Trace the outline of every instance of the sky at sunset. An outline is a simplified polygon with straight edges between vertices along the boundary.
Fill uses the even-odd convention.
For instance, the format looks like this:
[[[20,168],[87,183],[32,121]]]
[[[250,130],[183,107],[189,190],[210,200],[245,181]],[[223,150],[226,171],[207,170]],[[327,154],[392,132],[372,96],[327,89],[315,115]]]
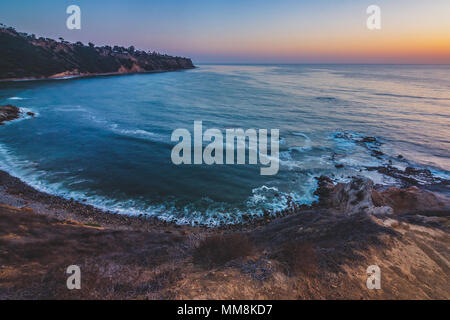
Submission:
[[[70,41],[92,42],[97,45],[116,44],[126,46],[133,45],[137,48],[191,57],[197,63],[404,63],[450,63],[450,0],[339,0],[317,0],[313,1],[291,0],[266,1],[246,0],[191,0],[187,1],[163,0],[94,1],[90,0],[46,0],[40,1],[18,0],[1,0],[0,5],[0,22],[24,32],[57,39],[62,37]],[[80,6],[82,14],[82,30],[67,30],[66,25],[66,7],[72,4]],[[367,6],[377,4],[381,9],[381,30],[367,30]]]

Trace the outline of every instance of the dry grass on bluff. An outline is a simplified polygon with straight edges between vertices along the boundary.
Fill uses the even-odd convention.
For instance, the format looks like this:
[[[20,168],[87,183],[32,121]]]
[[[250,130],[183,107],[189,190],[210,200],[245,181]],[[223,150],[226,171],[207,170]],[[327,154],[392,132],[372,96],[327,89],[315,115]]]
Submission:
[[[202,240],[198,246],[196,247],[193,255],[194,263],[207,267],[221,266],[230,261],[233,260],[251,255],[253,247],[248,238],[248,237],[242,234],[237,233],[235,234],[221,234],[213,235]]]
[[[305,243],[293,241],[289,241],[281,245],[281,248],[273,254],[270,257],[278,261],[282,268],[285,273],[290,276],[309,275],[313,275],[318,272],[318,268],[317,255],[315,248],[311,243]]]
[[[30,209],[20,209],[0,204],[0,299],[411,299],[449,299],[449,235],[444,229],[391,219],[383,220],[365,215],[346,217],[321,210],[316,210],[290,215],[248,232],[232,232],[223,234],[213,230],[198,229],[194,232],[184,228],[172,229],[156,228],[147,230],[117,229],[105,225],[101,227],[41,215]],[[382,290],[368,290],[366,268],[375,263],[382,269]],[[68,290],[66,268],[73,263],[81,267],[81,290]]]

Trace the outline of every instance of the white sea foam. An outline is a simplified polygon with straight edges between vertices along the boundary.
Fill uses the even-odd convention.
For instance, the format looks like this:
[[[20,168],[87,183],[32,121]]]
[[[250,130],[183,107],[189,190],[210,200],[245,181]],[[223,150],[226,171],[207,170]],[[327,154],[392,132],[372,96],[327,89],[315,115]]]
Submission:
[[[286,207],[288,196],[297,201],[301,200],[297,194],[280,192],[275,186],[262,186],[253,190],[252,194],[247,201],[248,208],[243,210],[232,208],[227,204],[214,201],[208,198],[201,199],[203,210],[198,209],[198,202],[186,206],[182,209],[178,209],[173,202],[168,202],[158,205],[147,205],[143,202],[133,199],[126,201],[119,201],[99,195],[94,192],[70,190],[66,188],[89,181],[88,179],[66,178],[66,182],[48,183],[45,177],[49,178],[50,173],[37,169],[31,162],[21,160],[17,157],[4,145],[0,144],[0,157],[4,161],[0,161],[0,168],[8,172],[13,176],[17,177],[37,190],[62,197],[66,199],[74,199],[103,210],[131,216],[137,216],[143,214],[147,216],[154,216],[166,221],[184,225],[204,225],[212,227],[228,224],[242,223],[244,215],[256,217],[263,214],[261,207],[273,212],[282,210]]]
[[[334,162],[329,160],[330,155],[302,155],[302,160],[293,160],[291,151],[280,152],[280,160],[283,165],[301,168],[311,173],[296,176],[297,182],[287,187],[287,191],[281,191],[280,187],[270,184],[266,184],[252,190],[252,194],[248,198],[241,206],[233,206],[229,204],[214,201],[208,198],[204,198],[181,207],[173,201],[164,202],[158,205],[150,205],[144,201],[137,199],[121,201],[103,196],[92,190],[69,190],[90,181],[75,176],[71,177],[69,172],[62,172],[69,175],[62,182],[49,183],[47,178],[53,174],[41,170],[33,163],[16,157],[10,149],[0,144],[0,168],[9,172],[40,191],[61,196],[67,199],[72,198],[101,209],[131,216],[143,215],[157,217],[162,220],[185,225],[206,225],[211,227],[245,222],[244,216],[250,217],[261,217],[265,211],[271,214],[286,209],[289,198],[299,204],[311,204],[316,198],[313,193],[318,185],[314,177],[326,172],[325,168],[331,172]],[[357,153],[356,155],[344,155],[338,162],[346,164],[345,173],[335,176],[335,181],[348,182],[352,173],[364,175],[372,179],[375,183],[384,185],[395,184],[395,179],[383,175],[375,171],[358,171],[362,166],[366,165],[370,155]],[[115,130],[119,130],[120,134],[141,135],[153,138],[154,133],[143,130],[121,130],[118,125],[110,125]],[[304,167],[309,161],[319,168],[315,171]],[[60,177],[60,172],[54,172],[54,178]]]
[[[303,145],[301,146],[293,146],[289,148],[289,150],[293,150],[298,152],[302,152],[309,151],[312,149],[312,142],[310,138],[306,134],[299,132],[293,132],[292,135],[304,138]]]
[[[151,141],[156,142],[167,141],[167,137],[165,137],[162,135],[145,130],[141,129],[120,129],[118,125],[115,124],[110,127],[113,132],[119,135],[125,136],[142,139]]]
[[[96,194],[97,193],[70,190],[65,187],[70,186],[90,181],[86,179],[73,179],[74,181],[64,184],[63,182],[51,183],[46,182],[46,177],[50,177],[51,173],[36,169],[32,163],[28,161],[19,159],[4,145],[0,143],[0,169],[7,171],[13,176],[20,179],[38,191],[60,196],[66,199],[74,199],[103,210],[125,215],[136,216],[143,214],[147,216],[157,216],[159,219],[179,224],[217,226],[224,224],[233,224],[241,222],[242,213],[238,211],[233,212],[226,209],[224,205],[213,201],[209,199],[212,208],[207,208],[205,212],[201,211],[195,209],[195,205],[187,206],[182,210],[177,209],[174,204],[170,202],[159,205],[151,206],[146,205],[137,200],[132,199],[125,201],[119,201]]]
[[[28,98],[16,97],[11,97],[7,99],[10,100],[24,100]]]
[[[87,110],[83,107],[80,105],[70,106],[71,105],[67,106],[61,106],[54,109],[52,110],[59,112],[87,112]]]
[[[147,130],[139,129],[126,129],[122,128],[119,124],[109,121],[101,117],[88,113],[87,112],[87,117],[93,122],[101,125],[115,134],[125,136],[137,138],[144,139],[152,141],[164,141],[168,139],[168,138],[156,133]]]
[[[23,114],[25,118],[28,118],[33,117],[26,114],[28,113],[33,113],[34,115],[34,117],[36,117],[40,115],[40,113],[31,108],[24,107],[20,107],[22,108],[19,108],[21,113],[22,113],[22,116]]]
[[[118,129],[115,131],[121,134],[131,136],[144,137],[157,138],[160,136],[156,134],[155,133],[144,130],[138,129],[134,130]]]
[[[107,198],[102,190],[88,190],[89,182],[82,179],[88,172],[79,173],[82,168],[66,173],[63,165],[55,163],[54,172],[43,172],[35,163],[24,161],[22,157],[15,157],[13,152],[7,151],[7,160],[0,159],[0,166],[15,172],[15,175],[44,191],[78,199],[86,199],[86,203],[122,214],[133,215],[144,214],[156,216],[162,219],[182,224],[193,224],[200,223],[212,225],[241,222],[243,215],[262,215],[262,207],[268,210],[284,208],[287,198],[291,197],[300,203],[312,202],[316,182],[314,176],[334,174],[337,181],[348,181],[352,175],[361,174],[369,177],[378,183],[389,183],[389,178],[375,171],[365,171],[363,166],[382,165],[392,159],[395,166],[396,151],[386,152],[382,160],[374,158],[367,149],[376,146],[370,143],[367,147],[350,139],[322,139],[322,130],[326,128],[320,124],[327,122],[330,126],[338,123],[347,128],[361,128],[363,124],[367,125],[367,132],[382,132],[394,124],[390,119],[398,120],[404,116],[411,120],[413,116],[409,111],[434,109],[427,101],[398,111],[398,100],[394,99],[372,101],[376,104],[381,101],[385,112],[375,112],[373,106],[350,98],[370,91],[354,87],[354,77],[347,83],[345,77],[341,78],[348,90],[337,89],[318,94],[317,88],[311,87],[310,75],[315,80],[324,80],[325,84],[333,82],[335,70],[311,69],[297,73],[293,68],[277,67],[276,71],[258,67],[211,67],[205,66],[192,72],[206,72],[236,76],[232,81],[224,81],[225,89],[235,92],[237,81],[241,81],[267,91],[267,96],[261,91],[250,92],[251,96],[256,92],[263,103],[260,107],[253,98],[247,101],[240,99],[241,116],[234,118],[233,113],[229,119],[227,113],[221,114],[223,107],[233,102],[228,94],[225,103],[219,103],[214,114],[209,113],[211,107],[217,103],[217,92],[209,90],[214,96],[203,95],[197,90],[187,90],[187,94],[183,101],[166,93],[157,80],[145,91],[144,101],[156,99],[158,103],[149,115],[154,116],[156,120],[142,118],[130,124],[125,123],[129,118],[116,119],[115,108],[104,107],[102,111],[96,108],[84,110],[78,106],[56,106],[60,112],[71,112],[89,120],[83,122],[110,133],[109,139],[131,137],[147,140],[165,139],[169,141],[169,136],[158,137],[159,130],[153,128],[153,123],[164,123],[165,128],[169,128],[171,123],[177,123],[185,118],[170,117],[169,121],[159,112],[159,101],[169,113],[176,110],[186,113],[193,112],[201,116],[206,109],[208,118],[218,121],[218,125],[225,125],[217,118],[225,116],[225,124],[230,120],[235,120],[244,126],[250,117],[257,122],[270,118],[266,107],[275,105],[280,107],[276,121],[280,123],[280,130],[286,133],[280,143],[283,147],[280,151],[280,175],[272,181],[263,180],[259,187],[249,191],[248,198],[237,204],[223,203],[206,198],[192,201],[190,205],[181,205],[179,201],[167,200],[157,205],[150,205],[147,199],[132,199],[123,201]],[[426,147],[426,141],[432,141],[433,132],[437,132],[441,126],[436,124],[435,119],[441,119],[445,116],[440,107],[439,111],[429,111],[437,117],[426,117],[426,123],[430,124],[424,132],[424,140],[418,144]],[[389,139],[394,147],[402,140],[409,140],[408,135],[415,134],[414,130],[417,126],[404,126],[401,131],[392,133]],[[326,101],[335,96],[341,101],[344,98],[350,102],[337,110],[337,117],[327,112],[332,109]],[[304,114],[309,119],[316,116],[314,123],[297,121],[297,130],[307,132],[290,132],[294,114]],[[398,165],[403,169],[407,166],[414,166],[414,162],[405,160]],[[43,115],[46,108],[53,111],[54,106],[42,106],[38,108]],[[431,159],[434,158],[432,147],[424,148]],[[174,196],[185,195],[183,189],[173,189],[179,191]],[[34,143],[31,132],[26,141]],[[335,169],[337,163],[344,164],[344,168]],[[348,115],[352,117],[340,122],[340,118]],[[247,169],[236,168],[237,175]],[[331,81],[319,77],[331,75]],[[445,89],[439,82],[435,81],[439,89]],[[244,180],[242,190],[249,190]],[[6,96],[21,95],[23,93],[10,93]],[[17,155],[23,154],[21,149],[10,149],[17,150]],[[435,83],[427,89],[436,90]],[[131,101],[125,89],[126,101]],[[137,91],[136,101],[142,101]],[[359,140],[361,136],[354,132],[354,136]],[[65,183],[52,183],[48,181],[63,181]],[[135,159],[130,156],[129,160],[132,164]],[[160,163],[148,163],[151,167]],[[349,119],[354,119],[354,124],[350,123]],[[85,167],[90,173],[92,168]],[[301,103],[306,97],[307,103]],[[408,157],[407,153],[401,152],[404,156]],[[18,100],[25,98],[11,97]],[[9,127],[4,132],[15,128]],[[47,122],[48,127],[54,123]],[[195,181],[188,186],[196,185]],[[410,159],[418,159],[412,155]],[[314,101],[316,96],[320,101]],[[428,103],[431,108],[425,108]],[[261,112],[255,114],[255,109]],[[9,136],[4,141],[10,141]]]

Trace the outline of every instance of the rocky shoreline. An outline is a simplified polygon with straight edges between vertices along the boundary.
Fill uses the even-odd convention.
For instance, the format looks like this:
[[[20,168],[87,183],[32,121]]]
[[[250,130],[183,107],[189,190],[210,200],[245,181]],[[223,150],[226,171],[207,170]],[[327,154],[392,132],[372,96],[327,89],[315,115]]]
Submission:
[[[199,226],[182,226],[143,216],[133,217],[100,210],[85,203],[40,192],[0,169],[0,288],[0,299],[449,299],[450,244],[450,196],[426,190],[436,185],[440,188],[448,188],[448,181],[436,178],[426,170],[410,169],[401,170],[387,166],[373,169],[387,172],[403,183],[399,186],[388,188],[377,186],[368,178],[357,176],[347,183],[336,183],[327,176],[318,177],[317,201],[310,206],[298,205],[289,199],[285,210],[274,214],[268,212],[259,219],[250,219],[245,224],[210,228]],[[82,290],[69,291],[66,287],[65,269],[72,264],[80,265],[83,275]],[[376,263],[382,270],[382,290],[367,290],[366,267]],[[10,121],[20,117],[20,109],[14,106],[0,106],[0,121]],[[374,143],[373,139],[365,137],[360,143]]]
[[[310,206],[304,205],[298,205],[288,200],[287,208],[274,214],[267,213],[260,218],[234,225],[225,225],[213,228],[201,225],[196,226],[180,225],[153,217],[142,216],[130,216],[103,210],[76,200],[48,194],[35,189],[4,171],[0,170],[0,203],[22,208],[27,208],[37,213],[59,219],[70,219],[85,224],[94,224],[116,229],[125,229],[148,230],[158,228],[166,230],[181,230],[186,233],[195,230],[208,230],[212,232],[233,231],[244,231],[267,225],[273,221],[287,216],[313,210],[328,210],[346,215],[361,214],[359,213],[383,217],[398,216],[410,216],[437,217],[436,222],[441,217],[446,217],[450,215],[450,198],[444,195],[415,187],[403,188],[391,187],[387,189],[376,189],[373,183],[370,179],[362,177],[354,177],[350,183],[335,183],[328,177],[324,176],[318,177],[318,187],[314,194],[320,198]]]
[[[103,210],[76,200],[48,194],[35,189],[4,171],[0,170],[0,202],[10,205],[31,208],[37,212],[50,216],[63,219],[69,218],[84,223],[92,223],[117,228],[136,228],[140,229],[160,227],[175,229],[184,229],[189,230],[197,228],[215,230],[246,230],[265,225],[276,219],[308,210],[321,209],[339,211],[350,215],[356,213],[364,212],[373,215],[386,215],[411,213],[429,215],[433,213],[437,215],[450,211],[450,201],[447,193],[450,185],[450,181],[434,176],[428,169],[417,169],[408,167],[403,171],[388,164],[387,166],[367,167],[369,171],[374,170],[397,179],[400,184],[396,187],[375,186],[370,179],[358,176],[352,178],[350,183],[334,183],[330,177],[325,176],[317,177],[318,187],[314,194],[319,198],[311,205],[299,205],[288,199],[284,210],[277,212],[265,212],[262,217],[245,217],[241,224],[227,225],[211,228],[201,225],[193,227],[167,222],[154,217],[142,216],[129,216]],[[0,125],[19,118],[22,113],[19,107],[11,105],[0,106]],[[373,152],[380,143],[375,137],[358,137],[356,143],[367,145]],[[345,133],[341,138],[348,139],[355,139]],[[381,152],[376,152],[373,156],[379,157]],[[27,116],[35,116],[30,111]],[[436,193],[429,190],[441,191]]]
[[[124,229],[147,230],[158,228],[163,228],[166,230],[171,230],[192,229],[188,226],[181,226],[155,218],[122,215],[100,209],[73,199],[66,199],[62,197],[45,193],[37,190],[15,177],[4,171],[0,170],[0,203],[20,208],[24,208],[35,211],[35,213],[62,220],[69,219],[84,224],[93,224],[114,229]]]
[[[181,226],[152,219],[119,215],[103,211],[72,200],[67,200],[39,192],[6,173],[0,172],[0,299],[449,299],[449,283],[450,199],[419,188],[376,190],[371,180],[359,176],[348,183],[334,184],[328,177],[319,177],[318,201],[313,207],[298,207],[294,204],[282,215],[246,225],[227,228],[213,228]],[[83,273],[83,290],[68,291],[65,287],[64,269],[73,264],[79,265]],[[366,290],[366,267],[374,264],[380,266],[383,276],[383,290]]]

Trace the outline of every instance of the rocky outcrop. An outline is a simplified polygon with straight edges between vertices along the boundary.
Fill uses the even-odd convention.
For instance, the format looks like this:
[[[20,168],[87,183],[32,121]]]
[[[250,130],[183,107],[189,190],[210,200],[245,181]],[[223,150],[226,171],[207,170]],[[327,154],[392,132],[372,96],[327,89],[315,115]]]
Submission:
[[[372,193],[374,190],[374,185],[372,180],[362,177],[356,177],[350,182],[345,184],[341,183],[334,188],[332,195],[333,206],[338,207],[347,214],[353,214],[362,212],[375,215],[381,215],[392,214],[393,212],[392,208],[384,205],[376,206],[373,202],[372,197]]]
[[[2,125],[5,123],[3,122],[14,120],[20,117],[20,109],[15,106],[11,105],[2,105],[4,106],[0,106],[0,125]]]
[[[432,204],[435,198],[414,188],[404,190],[395,188],[377,191],[370,180],[358,177],[348,183],[335,184],[327,176],[319,179],[319,198],[341,210],[312,207],[305,209],[292,208],[293,212],[260,226],[251,226],[247,229],[205,229],[200,227],[178,226],[158,220],[113,214],[73,201],[40,192],[0,170],[0,279],[0,299],[252,299],[256,297],[260,299],[449,299],[449,277],[448,245],[449,241],[449,217],[437,217],[414,215],[375,216],[370,214],[345,214],[344,210],[365,212],[365,206],[378,208],[388,203],[396,210],[410,205],[412,209],[422,200],[425,205]],[[74,261],[79,262],[84,275],[83,290],[69,290],[63,285],[67,279],[63,271]],[[384,283],[395,285],[394,289],[367,290],[366,267],[375,263],[381,268]],[[217,262],[208,266],[200,263],[195,258],[200,251],[207,255],[205,259]],[[245,240],[251,250],[234,258],[234,249],[241,251],[241,240]],[[224,263],[217,259],[224,252],[232,252],[231,259]],[[222,241],[221,247],[214,247],[217,237],[234,241]],[[209,243],[212,250],[200,250]],[[342,207],[334,201],[343,200]]]
[[[328,208],[350,215],[357,213],[365,213],[375,215],[406,215],[404,214],[445,216],[450,215],[450,200],[447,196],[415,187],[404,188],[392,187],[385,190],[376,190],[373,183],[370,179],[363,177],[355,177],[348,183],[340,183],[334,184],[332,180],[325,176],[321,176],[318,180],[318,187],[315,193],[319,198],[319,207]]]
[[[376,215],[381,215],[392,214],[393,212],[391,207],[383,205],[375,205],[372,199],[372,194],[374,190],[374,184],[370,179],[363,177],[354,177],[350,183],[339,183],[335,185],[333,184],[332,180],[323,176],[318,179],[318,188],[315,194],[319,196],[319,201],[322,206],[340,211],[348,215],[352,215],[358,213],[364,213]]]
[[[382,174],[388,176],[392,177],[396,179],[401,183],[402,187],[433,185],[450,186],[450,181],[440,177],[433,175],[431,171],[427,169],[423,169],[410,167],[406,167],[404,171],[400,169],[390,165],[384,165],[386,166],[370,167],[365,168],[369,171],[377,171]]]
[[[46,38],[37,38],[33,35],[18,32],[12,28],[0,27],[0,79],[31,79],[56,78],[102,74],[141,73],[163,71],[170,71],[195,68],[192,62],[189,58],[175,57],[162,54],[137,50],[132,46],[128,48],[113,46],[97,47],[93,44],[85,45],[81,42],[69,43],[60,37],[60,41]]]
[[[394,187],[381,191],[374,191],[372,195],[373,203],[378,206],[388,206],[392,208],[395,214],[405,215],[406,214],[438,215],[450,215],[450,199],[440,194],[421,189],[414,186],[406,189],[402,189]]]
[[[369,136],[363,136],[347,132],[338,132],[333,136],[337,139],[351,141],[357,145],[363,147],[369,151],[372,156],[380,160],[384,154],[379,148],[384,144],[380,140],[375,137]]]

